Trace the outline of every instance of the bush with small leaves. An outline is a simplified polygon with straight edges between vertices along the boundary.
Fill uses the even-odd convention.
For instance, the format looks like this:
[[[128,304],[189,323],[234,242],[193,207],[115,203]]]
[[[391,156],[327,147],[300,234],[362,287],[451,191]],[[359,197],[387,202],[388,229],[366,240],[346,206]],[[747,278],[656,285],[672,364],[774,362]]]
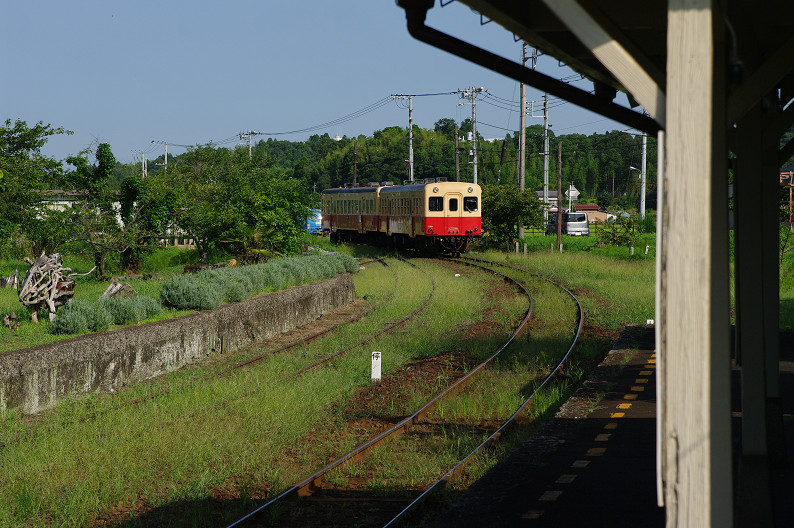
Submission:
[[[58,334],[74,334],[83,333],[89,331],[102,331],[108,329],[113,323],[113,319],[112,315],[97,304],[90,303],[82,301],[73,301],[60,308],[52,324],[52,332]]]
[[[191,276],[182,275],[172,277],[166,280],[161,287],[160,298],[162,304],[169,307],[186,310],[193,309],[204,310],[213,309],[223,302],[226,293],[217,287],[217,282],[207,280],[199,274]]]

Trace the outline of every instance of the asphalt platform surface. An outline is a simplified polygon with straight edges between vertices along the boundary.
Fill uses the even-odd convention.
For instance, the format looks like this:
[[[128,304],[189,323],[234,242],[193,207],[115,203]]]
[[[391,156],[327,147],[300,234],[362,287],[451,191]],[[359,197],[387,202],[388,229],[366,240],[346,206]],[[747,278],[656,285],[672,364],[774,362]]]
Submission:
[[[554,418],[535,435],[478,481],[460,497],[449,511],[436,519],[434,528],[498,527],[549,527],[582,528],[665,527],[665,509],[657,505],[656,476],[656,364],[653,328],[648,326],[630,326],[623,331],[610,352],[578,391],[560,409]],[[775,526],[794,527],[794,364],[793,346],[782,335],[781,344],[781,376],[782,402],[788,460],[773,467],[772,476]]]

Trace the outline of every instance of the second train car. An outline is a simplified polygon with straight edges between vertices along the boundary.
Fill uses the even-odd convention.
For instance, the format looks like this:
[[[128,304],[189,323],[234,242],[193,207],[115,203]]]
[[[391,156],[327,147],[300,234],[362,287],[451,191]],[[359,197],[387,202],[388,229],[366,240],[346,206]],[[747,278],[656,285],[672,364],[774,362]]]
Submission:
[[[467,252],[472,241],[481,235],[481,189],[479,185],[465,182],[448,182],[441,178],[406,182],[402,185],[394,185],[390,182],[372,183],[365,187],[352,186],[324,190],[322,194],[322,229],[330,232],[332,240],[355,241],[386,246],[397,249],[413,249],[425,252],[457,254]]]

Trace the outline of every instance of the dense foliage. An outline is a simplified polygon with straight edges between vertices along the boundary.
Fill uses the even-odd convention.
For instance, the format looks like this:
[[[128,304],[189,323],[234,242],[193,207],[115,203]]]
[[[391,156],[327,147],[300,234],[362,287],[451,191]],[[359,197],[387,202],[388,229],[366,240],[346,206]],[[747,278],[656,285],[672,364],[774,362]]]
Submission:
[[[10,246],[16,244],[19,253],[54,252],[65,244],[79,245],[93,257],[100,277],[104,275],[107,255],[122,255],[122,268],[135,271],[145,255],[167,234],[184,234],[196,242],[202,262],[207,262],[209,253],[219,250],[249,258],[298,254],[301,250],[301,223],[318,204],[321,190],[351,182],[355,176],[358,183],[390,181],[398,183],[408,178],[408,130],[396,126],[373,132],[372,137],[333,138],[317,134],[302,142],[269,139],[256,143],[250,156],[246,148],[223,149],[212,145],[195,146],[168,160],[154,160],[146,178],[141,177],[136,164],[118,164],[108,143],[99,143],[66,160],[73,168],[65,173],[60,163],[42,156],[39,151],[49,136],[67,131],[40,123],[33,127],[7,120],[0,132],[0,248],[11,255]],[[539,209],[534,198],[543,181],[543,130],[538,124],[527,128],[526,194],[517,193],[518,132],[493,140],[477,135],[478,181],[486,187],[483,209],[487,243],[501,248],[515,240],[515,225],[538,226]],[[603,134],[551,136],[552,143],[562,142],[562,175],[564,188],[573,182],[583,199],[624,208],[635,207],[640,184],[632,168],[640,165],[641,137],[615,131]],[[456,122],[449,118],[439,120],[431,131],[414,127],[414,177],[471,181],[471,142],[463,141],[458,149],[460,174],[455,174]],[[71,191],[72,208],[60,211],[45,211],[42,206],[47,188]],[[655,140],[648,139],[648,208],[654,209],[653,192],[655,185]],[[471,121],[467,119],[457,126],[457,136],[470,137]],[[549,174],[556,175],[556,156],[549,156]]]
[[[44,190],[56,188],[63,171],[62,163],[41,154],[41,149],[49,137],[58,134],[71,134],[71,132],[40,122],[30,128],[25,121],[7,119],[0,127],[0,249],[4,255],[20,256],[25,253],[25,245],[19,243],[23,236],[36,242],[33,249],[36,253],[45,245],[51,235],[50,230],[61,222],[55,221],[47,225],[37,220],[41,214],[45,197]]]
[[[541,205],[534,193],[528,192],[521,193],[517,186],[484,185],[482,197],[482,226],[483,236],[480,242],[480,246],[510,250],[517,237],[517,228],[518,224],[528,227],[542,228],[543,214]]]

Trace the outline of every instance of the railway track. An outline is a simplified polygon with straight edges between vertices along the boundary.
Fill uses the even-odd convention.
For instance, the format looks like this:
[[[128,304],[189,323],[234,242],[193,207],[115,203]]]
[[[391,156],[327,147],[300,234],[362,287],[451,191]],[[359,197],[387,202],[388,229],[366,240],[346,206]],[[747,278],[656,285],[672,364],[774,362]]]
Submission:
[[[510,281],[529,298],[529,308],[511,336],[498,350],[464,376],[427,402],[411,415],[311,475],[232,523],[227,527],[245,526],[253,523],[273,509],[280,508],[281,504],[296,497],[307,497],[324,488],[324,476],[345,464],[361,460],[377,447],[402,435],[408,430],[415,427],[442,401],[459,393],[474,380],[522,333],[532,313],[533,302],[531,294],[520,282],[487,266],[495,264],[486,262],[476,263],[468,259],[458,259],[454,261],[501,275],[505,280]],[[364,502],[370,504],[377,503],[382,515],[389,511],[386,526],[395,525],[413,511],[437,489],[461,471],[473,457],[495,443],[532,404],[537,393],[544,387],[562,370],[562,366],[568,359],[575,345],[582,323],[581,305],[569,290],[565,290],[577,303],[577,327],[570,346],[564,356],[534,391],[504,423],[494,430],[473,450],[463,457],[433,484],[416,492],[410,498],[389,496],[374,499],[370,497],[338,496],[328,493],[327,487],[321,498],[312,498],[315,503],[354,504]]]

